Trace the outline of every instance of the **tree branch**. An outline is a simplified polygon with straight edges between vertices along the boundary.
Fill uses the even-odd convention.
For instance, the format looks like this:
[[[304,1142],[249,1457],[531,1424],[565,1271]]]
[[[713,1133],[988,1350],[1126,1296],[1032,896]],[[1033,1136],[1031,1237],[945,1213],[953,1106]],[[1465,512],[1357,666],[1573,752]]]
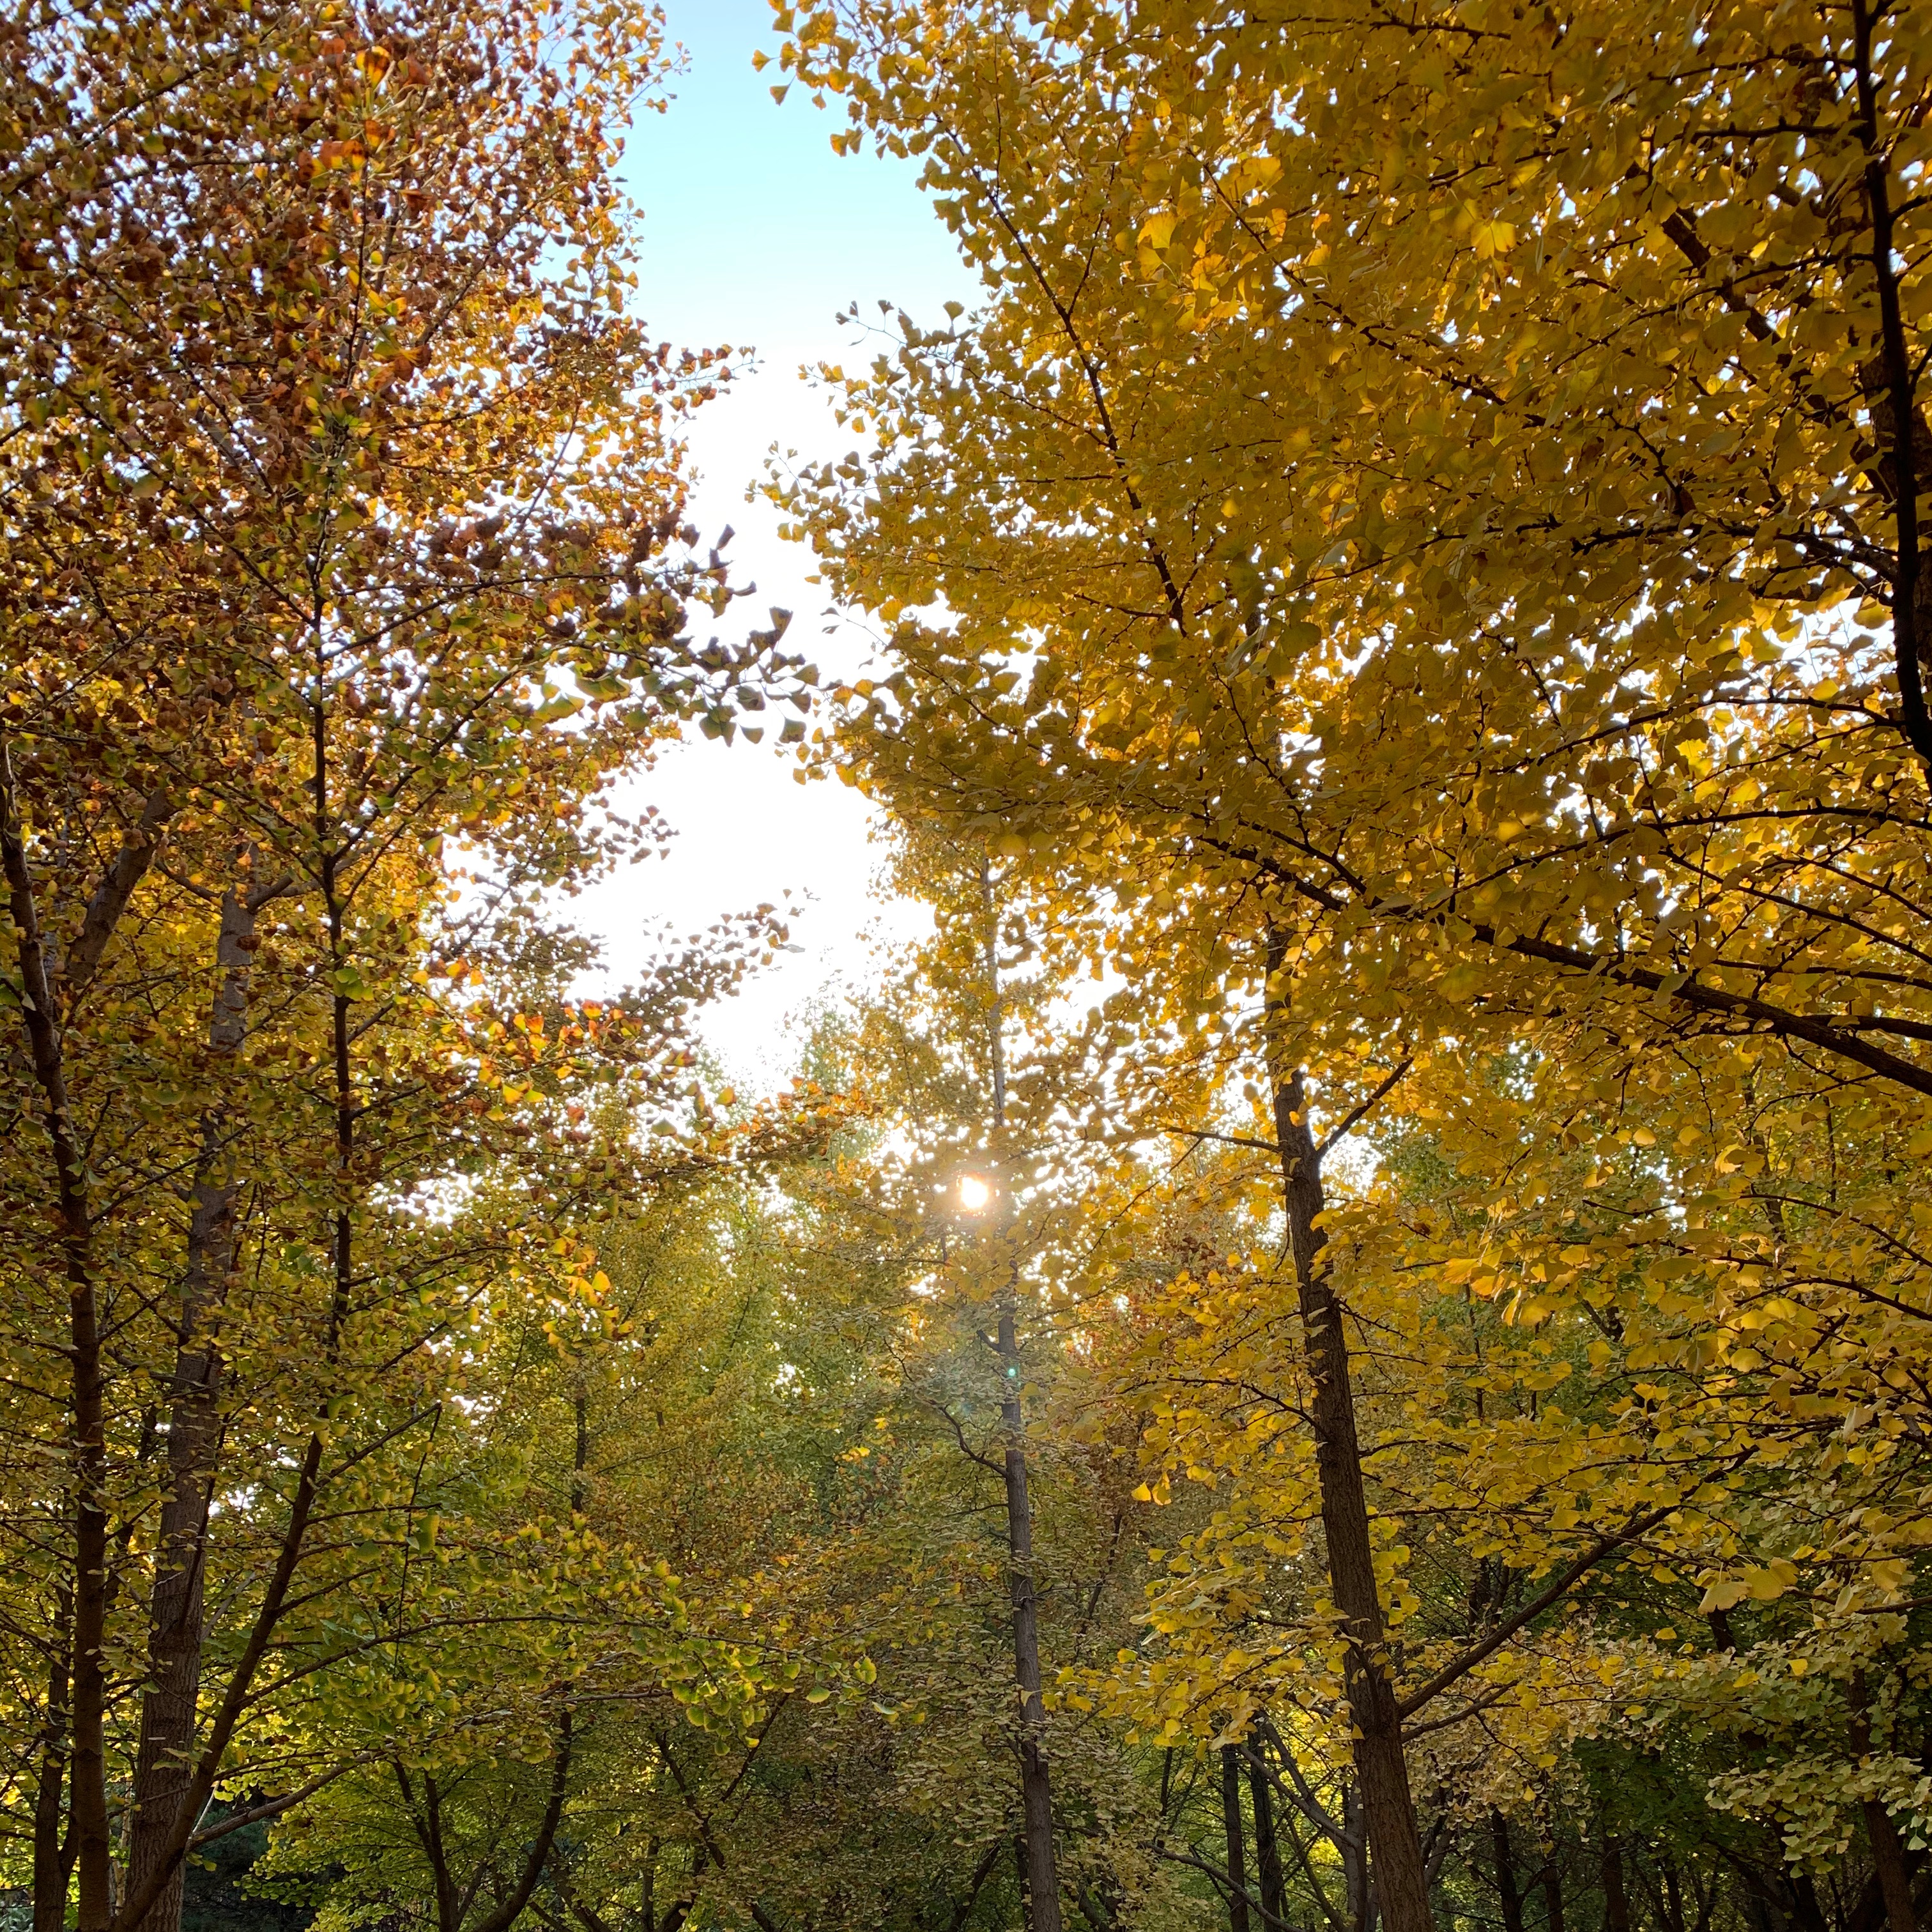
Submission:
[[[1396,1085],[1413,1066],[1413,1056],[1406,1056],[1395,1070],[1325,1136],[1316,1150],[1318,1160],[1325,1157],[1332,1148],[1358,1124]]]
[[[153,860],[160,831],[175,814],[177,805],[164,789],[158,788],[149,795],[136,828],[129,832],[89,900],[80,932],[68,953],[61,974],[70,1009],[95,975],[106,948],[134,892]]]
[[[1895,487],[1892,505],[1896,538],[1892,606],[1895,664],[1901,704],[1900,728],[1915,750],[1932,767],[1932,718],[1928,718],[1924,693],[1919,601],[1922,560],[1919,554],[1912,368],[1905,334],[1895,260],[1894,218],[1890,206],[1888,161],[1880,137],[1872,61],[1873,20],[1868,0],[1852,0],[1854,64],[1858,114],[1854,124],[1864,153],[1863,184],[1872,237],[1870,254],[1878,298],[1886,410],[1874,412],[1889,444]]]
[[[1480,1642],[1462,1654],[1414,1692],[1398,1702],[1398,1715],[1405,1720],[1424,1708],[1440,1693],[1495,1653],[1531,1622],[1565,1595],[1571,1588],[1605,1558],[1655,1527],[1680,1506],[1674,1502],[1632,1520],[1622,1529],[1602,1538],[1559,1574],[1554,1582]]]
[[[1268,1926],[1276,1928],[1277,1932],[1298,1932],[1292,1923],[1271,1913],[1245,1886],[1236,1888],[1227,1874],[1191,1852],[1184,1854],[1162,1849],[1156,1853],[1162,1861],[1190,1867],[1204,1874],[1227,1896],[1238,1889],[1253,1912],[1258,1914]]]
[[[225,1816],[213,1826],[194,1834],[187,1847],[190,1852],[252,1824],[280,1815],[348,1773],[370,1761],[364,1756],[337,1766],[292,1792]]]
[[[1855,1036],[1857,1022],[1795,1012],[1754,997],[1699,983],[1690,972],[1666,972],[1526,934],[1503,934],[1493,925],[1437,910],[1378,902],[1365,891],[1353,899],[1300,874],[1253,848],[1203,836],[1200,841],[1247,865],[1294,893],[1334,914],[1353,909],[1372,918],[1399,920],[1409,925],[1438,925],[1453,915],[1475,940],[1522,958],[1560,967],[1578,976],[1654,992],[1694,1011],[1750,1022],[1784,1037],[1800,1040],[1918,1094],[1932,1096],[1932,1070]]]
[[[561,1818],[566,1798],[574,1742],[572,1708],[566,1697],[559,1718],[557,1744],[554,1754],[550,1792],[544,1817],[516,1886],[476,1928],[473,1932],[506,1932],[526,1908],[550,1855]]]

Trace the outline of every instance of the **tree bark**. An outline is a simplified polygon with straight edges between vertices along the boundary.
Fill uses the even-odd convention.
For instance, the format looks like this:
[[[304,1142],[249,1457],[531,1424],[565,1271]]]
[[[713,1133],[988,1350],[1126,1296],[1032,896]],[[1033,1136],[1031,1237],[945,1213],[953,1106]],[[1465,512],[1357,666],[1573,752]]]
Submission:
[[[1916,375],[1896,266],[1896,212],[1892,206],[1887,146],[1879,102],[1884,82],[1874,70],[1873,41],[1888,10],[1851,0],[1853,76],[1857,112],[1852,125],[1864,154],[1862,178],[1871,238],[1870,256],[1880,318],[1878,371],[1883,392],[1882,408],[1874,406],[1872,416],[1892,471],[1894,541],[1892,597],[1894,661],[1900,698],[1900,728],[1922,759],[1932,767],[1932,716],[1928,716],[1924,687],[1932,636],[1927,635],[1926,558],[1922,553],[1918,518],[1918,419],[1915,391]]]
[[[223,1360],[215,1338],[235,1267],[238,1186],[227,1151],[226,1112],[218,1104],[205,1118],[193,1191],[167,1438],[170,1485],[160,1519],[148,1628],[148,1682],[143,1695],[128,1854],[129,1891],[139,1894],[160,1864],[192,1773],[205,1630],[203,1610],[207,1536],[220,1428],[219,1397]],[[256,922],[256,904],[246,892],[232,887],[224,897],[217,950],[218,979],[209,1017],[207,1047],[218,1070],[235,1061],[244,1042]],[[176,1858],[164,1875],[153,1904],[140,1922],[143,1932],[178,1932],[184,1866]]]
[[[194,1834],[196,1818],[218,1781],[223,1760],[282,1616],[290,1588],[305,1552],[307,1534],[321,1485],[325,1441],[322,1425],[329,1398],[326,1393],[296,1472],[287,1524],[252,1623],[197,1757],[143,1879],[128,1886],[118,1913],[98,1928],[82,1922],[76,1932],[146,1932],[142,1924],[163,1891],[174,1882]],[[330,1002],[337,1203],[329,1225],[332,1280],[319,1354],[326,1370],[336,1368],[355,1294],[353,1202],[358,1194],[356,1139],[358,1104],[353,1076],[350,1000],[338,991]],[[322,856],[319,868],[332,976],[346,966],[345,905],[338,887],[340,856],[329,846],[326,716],[319,706],[314,711],[315,835]]]
[[[1917,1912],[1914,1905],[1904,1845],[1886,1808],[1877,1797],[1871,1796],[1862,1800],[1861,1810],[1873,1858],[1874,1874],[1884,1905],[1888,1932],[1918,1932]],[[1863,1672],[1855,1672],[1850,1688],[1852,1712],[1851,1741],[1854,1752],[1862,1759],[1870,1756],[1873,1746],[1868,1708],[1868,1692]]]
[[[34,1814],[32,1892],[34,1932],[63,1932],[72,1860],[64,1838],[66,1774],[70,1750],[69,1681],[73,1618],[71,1591],[64,1586],[57,1591],[57,1608],[48,1670],[49,1684]]]
[[[1249,1932],[1250,1919],[1238,1746],[1230,1744],[1221,1747],[1221,1781],[1226,1868],[1230,1881],[1228,1912],[1231,1932]]]
[[[1270,1084],[1289,1238],[1310,1380],[1316,1462],[1331,1590],[1348,1644],[1346,1684],[1353,1723],[1354,1765],[1364,1802],[1377,1903],[1389,1932],[1433,1932],[1426,1872],[1409,1782],[1376,1578],[1342,1306],[1334,1288],[1318,1220],[1325,1206],[1318,1154],[1306,1119],[1303,1076],[1286,1066],[1272,1036],[1269,1042]],[[1270,1024],[1280,1007],[1271,985],[1283,964],[1280,941],[1270,941]]]
[[[1668,1932],[1687,1932],[1684,1916],[1678,1872],[1673,1858],[1665,1850],[1658,1858],[1663,1888],[1663,1917]]]
[[[1809,1874],[1801,1871],[1790,1875],[1787,1880],[1792,1900],[1791,1916],[1804,1932],[1828,1932],[1826,1920],[1814,1882]],[[1618,1932],[1627,1932],[1627,1928],[1620,1928]]]
[[[556,1742],[553,1757],[550,1786],[536,1838],[530,1849],[512,1888],[478,1924],[474,1932],[508,1932],[528,1904],[549,1858],[561,1820],[567,1796],[574,1743],[574,1713],[567,1695],[559,1714]]]
[[[1601,1853],[1602,1884],[1605,1902],[1605,1932],[1630,1932],[1630,1918],[1620,1839],[1606,1832]]]
[[[128,832],[89,900],[80,932],[68,950],[59,976],[70,1011],[92,982],[134,893],[151,866],[162,830],[175,813],[176,804],[164,788],[150,794],[139,821]]]
[[[1030,1932],[1062,1932],[1048,1762],[1043,1747],[1044,1718],[1031,1532],[1031,1516],[1020,1396],[1021,1366],[1010,1291],[1000,1311],[998,1344],[1004,1384],[1002,1413],[1006,1440],[1004,1466],[1007,1510],[1014,1657],[1021,1710],[1020,1748],[1022,1806]]]
[[[1522,1900],[1514,1864],[1507,1820],[1499,1810],[1492,1808],[1489,1821],[1498,1900],[1504,1932],[1524,1932]]]
[[[440,1795],[434,1775],[424,1773],[420,1808],[405,1765],[398,1760],[392,1766],[412,1827],[430,1866],[439,1932],[456,1932],[460,1918],[453,1874],[449,1865],[440,1822]]]
[[[656,1740],[659,1753],[672,1774],[688,1808],[698,1826],[700,1840],[693,1851],[691,1895],[682,1904],[677,1923],[695,1903],[697,1886],[706,1860],[722,1874],[728,1869],[724,1854],[706,1814],[697,1804],[695,1795],[669,1750],[667,1740],[661,1735]],[[777,1932],[776,1926],[765,1908],[754,1899],[748,1902],[747,1909],[759,1932]],[[541,1874],[543,1859],[540,1857],[528,1873],[531,1888]],[[503,1932],[503,1928],[492,1924],[478,1932]],[[570,1708],[566,1703],[563,1713],[566,1732],[570,1718]]]
[[[1012,1633],[1021,1721],[1020,1750],[1024,1863],[1023,1899],[1030,1932],[1063,1932],[1048,1770],[1044,1747],[1045,1721],[1039,1648],[1036,1594],[1033,1573],[1032,1526],[1021,1398],[1022,1372],[1014,1308],[1018,1264],[1000,1306],[997,1345],[1003,1384],[1004,1474],[1007,1508]],[[994,1127],[1004,1128],[1006,1094],[1003,1039],[1003,1010],[998,949],[998,919],[989,862],[982,859],[978,874],[986,923],[983,940],[988,994],[989,1064]]]
[[[104,1367],[93,1263],[93,1210],[82,1141],[72,1118],[60,1018],[20,812],[10,746],[0,736],[0,865],[4,865],[22,982],[22,1017],[55,1171],[56,1216],[68,1296],[74,1539],[71,1750],[67,1768],[79,1879],[78,1932],[101,1932],[111,1914],[112,1846],[106,1802],[104,1725],[106,1693],[104,1650],[108,1564]]]
[[[1546,1910],[1547,1932],[1564,1932],[1564,1905],[1561,1875],[1553,1849],[1543,1870],[1542,1882]]]
[[[998,1862],[1004,1845],[1004,1834],[993,1839],[970,1876],[964,1896],[953,1905],[950,1922],[950,1932],[962,1932],[967,1918],[970,1916],[980,1892]]]
[[[1339,1848],[1343,1869],[1348,1917],[1354,1932],[1372,1932],[1372,1900],[1367,1840],[1359,1783],[1351,1782],[1342,1793],[1342,1832]]]
[[[1285,1892],[1271,1788],[1258,1762],[1251,1758],[1249,1769],[1251,1803],[1254,1814],[1258,1889],[1263,1914],[1271,1923],[1280,1924],[1286,1918]]]

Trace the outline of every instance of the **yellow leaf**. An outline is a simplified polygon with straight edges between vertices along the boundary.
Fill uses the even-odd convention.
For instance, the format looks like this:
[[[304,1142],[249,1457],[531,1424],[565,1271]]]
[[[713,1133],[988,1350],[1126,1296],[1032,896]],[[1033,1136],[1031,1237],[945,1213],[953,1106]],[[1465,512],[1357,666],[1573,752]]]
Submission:
[[[1156,250],[1164,249],[1168,244],[1178,224],[1178,216],[1168,211],[1157,211],[1146,219],[1139,231],[1138,239],[1144,245]]]

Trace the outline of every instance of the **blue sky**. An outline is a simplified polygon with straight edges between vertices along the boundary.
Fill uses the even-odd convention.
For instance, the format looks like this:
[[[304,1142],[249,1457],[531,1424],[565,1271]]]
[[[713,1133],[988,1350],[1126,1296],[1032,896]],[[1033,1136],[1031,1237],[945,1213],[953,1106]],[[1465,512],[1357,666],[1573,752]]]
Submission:
[[[728,554],[760,593],[725,620],[740,629],[764,623],[770,603],[795,611],[791,640],[827,667],[852,675],[870,647],[863,629],[827,614],[806,550],[778,542],[770,506],[746,500],[773,444],[816,458],[847,447],[825,406],[799,376],[800,364],[850,358],[856,338],[834,318],[854,301],[875,318],[878,299],[935,319],[946,299],[971,300],[973,281],[904,162],[832,153],[829,137],[846,124],[795,90],[782,106],[771,98],[778,69],[754,71],[754,52],[776,51],[766,0],[671,0],[668,33],[688,57],[666,114],[641,114],[627,147],[624,178],[645,213],[638,308],[659,336],[681,344],[754,348],[757,371],[695,418],[689,442],[699,480],[693,514],[710,538],[728,521],[738,532]],[[706,1032],[735,1075],[782,1072],[790,1056],[782,1020],[822,992],[863,976],[868,924],[904,931],[905,912],[871,900],[870,819],[856,795],[835,784],[795,784],[790,766],[766,749],[699,741],[670,753],[636,789],[680,830],[671,858],[629,868],[585,896],[574,916],[604,939],[613,977],[622,980],[645,952],[652,931],[697,932],[720,914],[811,893],[793,933],[801,950],[747,993],[716,1010]]]
[[[917,312],[970,290],[949,237],[915,186],[915,166],[864,154],[843,158],[831,152],[830,135],[847,125],[838,104],[821,112],[797,88],[781,106],[771,97],[778,68],[754,72],[754,53],[778,50],[765,0],[672,0],[667,9],[669,38],[686,50],[688,70],[671,82],[669,112],[640,116],[628,142],[625,177],[646,212],[642,313],[677,340],[753,341],[773,360],[836,351],[832,314],[854,297],[866,304],[884,296]]]

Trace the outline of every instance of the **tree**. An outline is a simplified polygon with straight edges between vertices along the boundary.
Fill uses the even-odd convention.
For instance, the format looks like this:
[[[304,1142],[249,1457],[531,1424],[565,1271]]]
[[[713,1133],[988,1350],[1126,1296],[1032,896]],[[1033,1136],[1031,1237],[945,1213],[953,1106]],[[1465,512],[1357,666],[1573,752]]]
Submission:
[[[680,716],[726,706],[752,660],[681,637],[686,594],[729,598],[722,563],[675,560],[682,507],[669,418],[724,372],[651,346],[621,308],[627,221],[611,178],[616,128],[659,68],[656,24],[619,11],[503,5],[374,8],[351,20],[301,8],[31,11],[10,65],[4,476],[7,656],[0,796],[18,1041],[8,1186],[21,1229],[8,1289],[15,1426],[30,1471],[16,1536],[42,1610],[23,1632],[47,1688],[34,1724],[36,1911],[57,1925],[74,1871],[82,1928],[175,1924],[182,1860],[248,1728],[272,1738],[274,1687],[305,1679],[287,1624],[326,1587],[332,1488],[369,1480],[436,1371],[432,1349],[515,1255],[500,1229],[494,1264],[436,1226],[429,1199],[516,1150],[500,1096],[612,1074],[663,1077],[682,1056],[681,1006],[742,969],[741,955],[673,962],[654,998],[569,1012],[556,1030],[464,997],[467,953],[527,952],[530,896],[580,880],[626,842],[597,802]],[[532,1150],[546,1179],[626,1166],[623,1149],[575,1150]],[[202,1689],[211,1604],[220,1605],[219,1688]],[[128,1696],[140,1696],[139,1736],[117,1732]]]
[[[788,14],[789,65],[850,103],[850,132],[924,155],[927,184],[987,283],[981,311],[938,330],[910,322],[843,396],[871,452],[779,485],[838,591],[892,624],[896,675],[862,694],[844,754],[900,811],[1012,839],[1056,904],[1110,908],[1106,950],[1160,1029],[1268,1028],[1275,1064],[1346,1114],[1363,1072],[1472,1048],[1528,1055],[1545,1144],[1614,1113],[1632,1082],[1706,1162],[1685,1191],[1718,1204],[1747,1160],[1735,1097],[1754,1081],[1820,1120],[1848,1089],[1882,1183],[1830,1207],[1852,1246],[1816,1271],[1773,1260],[1784,1293],[1909,1308],[1916,1353],[1924,1287],[1894,1186],[1928,1090],[1920,907],[1924,744],[1915,485],[1916,178],[1924,54],[1916,28],[1888,14],[1719,10],[1686,42],[1660,10],[1606,6],[1538,17],[1446,6],[1412,21],[1342,4],[1276,22],[1178,5],[901,7],[860,0]],[[1400,1924],[1426,1922],[1418,1853],[1391,1771],[1380,1861],[1400,1864]],[[1855,1248],[1892,1242],[1911,1285],[1880,1286]],[[1910,1918],[1886,1819],[1871,1817],[1901,1932]],[[1589,1512],[1576,1562],[1642,1520]],[[1255,997],[1271,949],[1293,998]],[[1290,1129],[1264,1112],[1250,1135],[1287,1147]],[[1649,1268],[1678,1264],[1659,1220]]]

